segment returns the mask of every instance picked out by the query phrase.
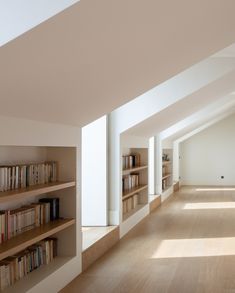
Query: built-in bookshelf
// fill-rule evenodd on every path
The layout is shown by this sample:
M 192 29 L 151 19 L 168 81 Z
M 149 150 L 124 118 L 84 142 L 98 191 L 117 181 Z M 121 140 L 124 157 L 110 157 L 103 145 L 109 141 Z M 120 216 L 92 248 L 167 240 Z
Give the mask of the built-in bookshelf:
M 172 156 L 173 154 L 172 149 L 163 149 L 162 154 L 162 190 L 163 192 L 170 188 L 171 187 L 173 183 L 172 170 L 173 170 L 172 161 L 173 157 Z
M 125 220 L 139 210 L 140 208 L 148 203 L 148 148 L 123 148 L 122 153 L 122 216 L 123 214 L 122 220 Z
M 15 271 L 15 266 L 19 266 L 16 271 L 20 274 L 21 269 L 23 273 L 15 279 L 12 276 L 3 281 L 8 284 L 3 284 L 4 292 L 25 292 L 31 289 L 44 279 L 48 277 L 62 266 L 76 256 L 77 252 L 76 247 L 76 147 L 10 146 L 0 146 L 0 170 L 8 169 L 0 172 L 0 204 L 1 238 L 2 236 L 2 231 L 6 231 L 6 236 L 0 240 L 0 267 L 4 265 L 8 276 L 8 270 Z M 22 262 L 32 263 L 32 258 L 31 251 L 37 254 L 37 264 L 34 263 L 34 269 L 22 269 Z M 46 253 L 47 257 L 43 262 L 42 253 Z M 19 262 L 15 261 L 17 256 L 23 259 Z M 23 170 L 23 166 L 27 166 L 27 171 Z M 22 224 L 24 229 L 18 229 Z M 3 224 L 7 227 L 3 230 Z

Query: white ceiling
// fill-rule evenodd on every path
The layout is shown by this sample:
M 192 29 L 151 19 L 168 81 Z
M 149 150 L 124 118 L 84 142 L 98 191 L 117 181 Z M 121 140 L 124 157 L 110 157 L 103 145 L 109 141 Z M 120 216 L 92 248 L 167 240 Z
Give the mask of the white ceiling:
M 235 107 L 231 108 L 227 111 L 223 112 L 220 114 L 217 113 L 215 117 L 214 118 L 210 117 L 207 117 L 207 119 L 201 119 L 196 123 L 192 124 L 183 130 L 182 130 L 178 132 L 173 136 L 168 139 L 167 139 L 164 141 L 173 142 L 171 141 L 177 142 L 181 142 L 195 135 L 200 132 L 229 117 L 230 116 L 234 115 L 235 111 Z
M 49 0 L 11 0 L 3 1 L 5 0 L 0 1 L 0 46 L 1 46 L 12 40 L 27 31 L 58 13 L 75 3 L 80 0 Z
M 215 102 L 210 104 L 206 107 L 199 111 L 191 115 L 186 118 L 181 120 L 177 123 L 165 130 L 160 134 L 162 138 L 168 141 L 174 141 L 183 139 L 185 137 L 189 137 L 193 135 L 207 127 L 214 124 L 232 114 L 235 112 L 235 95 L 229 95 L 220 99 Z
M 224 49 L 214 54 L 212 57 L 235 57 L 235 44 L 233 44 Z
M 136 97 L 194 64 L 234 42 L 235 38 L 235 20 L 234 15 L 235 1 L 209 0 L 190 1 L 186 0 L 173 1 L 167 0 L 127 0 L 101 0 L 97 1 L 85 0 L 78 3 L 6 45 L 0 48 L 0 115 L 5 115 L 82 126 Z
M 125 132 L 126 135 L 130 135 L 146 137 L 151 137 L 173 125 L 179 121 L 187 117 L 211 104 L 229 94 L 235 89 L 235 70 L 234 70 L 204 87 L 190 95 L 185 97 L 179 101 L 159 112 L 142 122 L 131 128 Z M 235 99 L 235 96 L 231 96 L 230 99 Z

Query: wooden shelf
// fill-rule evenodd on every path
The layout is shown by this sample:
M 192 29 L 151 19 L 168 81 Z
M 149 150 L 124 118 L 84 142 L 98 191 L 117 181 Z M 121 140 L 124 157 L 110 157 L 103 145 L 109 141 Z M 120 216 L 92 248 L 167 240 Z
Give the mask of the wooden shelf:
M 49 264 L 40 266 L 40 267 L 35 270 L 31 272 L 23 278 L 19 280 L 13 285 L 3 290 L 4 293 L 16 293 L 14 292 L 20 293 L 24 293 L 30 291 L 36 285 L 41 282 L 46 278 L 51 275 L 66 264 L 74 259 L 74 257 L 60 257 L 58 256 L 52 260 Z
M 124 192 L 122 197 L 122 201 L 123 200 L 135 194 L 136 193 L 137 193 L 143 190 L 148 188 L 148 185 L 140 185 L 136 187 Z
M 167 174 L 163 176 L 162 179 L 163 180 L 172 176 L 172 174 Z
M 168 186 L 167 185 L 165 189 L 162 189 L 163 194 L 165 192 L 173 186 L 171 185 Z
M 149 204 L 139 204 L 133 209 L 132 209 L 128 212 L 124 214 L 123 215 L 123 221 L 127 220 L 127 219 L 133 215 L 138 211 L 143 208 L 147 205 Z
M 150 203 L 161 196 L 162 195 L 159 194 L 155 195 L 149 195 L 149 203 Z
M 167 165 L 173 163 L 170 161 L 162 161 L 162 165 Z
M 75 186 L 75 181 L 72 181 L 68 182 L 56 182 L 40 185 L 33 186 L 24 188 L 18 189 L 2 192 L 0 192 L 0 203 L 11 201 L 19 199 L 23 200 L 25 198 L 47 193 L 60 190 L 71 187 Z
M 149 167 L 146 165 L 142 166 L 141 166 L 128 169 L 124 169 L 122 172 L 123 175 L 127 174 L 131 172 L 139 171 L 147 169 Z
M 7 257 L 15 254 L 40 241 L 55 234 L 65 229 L 70 226 L 75 224 L 75 219 L 61 219 L 53 221 L 52 221 L 47 224 L 41 226 L 31 230 L 25 232 L 21 234 L 16 236 L 5 242 L 0 245 L 0 260 L 1 260 Z

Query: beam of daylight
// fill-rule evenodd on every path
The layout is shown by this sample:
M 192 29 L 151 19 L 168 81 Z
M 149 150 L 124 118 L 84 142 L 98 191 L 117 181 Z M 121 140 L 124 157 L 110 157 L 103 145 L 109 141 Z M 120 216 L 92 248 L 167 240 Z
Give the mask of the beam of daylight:
M 214 188 L 197 188 L 196 190 L 197 192 L 212 191 L 235 191 L 235 187 L 216 187 Z
M 235 202 L 204 202 L 200 203 L 188 203 L 184 205 L 183 209 L 186 210 L 191 210 L 208 209 L 230 209 L 235 208 Z
M 196 257 L 220 256 L 235 255 L 235 237 L 227 237 L 223 238 L 210 238 L 188 239 L 179 239 L 163 240 L 158 248 L 154 253 L 151 258 L 153 259 L 172 258 Z

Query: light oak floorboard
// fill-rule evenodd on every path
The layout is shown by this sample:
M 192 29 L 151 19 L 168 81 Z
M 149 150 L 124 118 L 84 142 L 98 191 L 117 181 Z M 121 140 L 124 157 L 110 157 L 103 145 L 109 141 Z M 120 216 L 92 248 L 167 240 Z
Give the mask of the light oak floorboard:
M 139 292 L 176 293 L 212 293 L 235 292 L 235 190 L 225 190 L 197 191 L 197 187 L 183 187 L 131 231 L 108 252 L 87 270 L 68 285 L 60 293 L 71 293 L 75 292 L 88 293 L 117 293 L 122 292 L 135 293 Z

